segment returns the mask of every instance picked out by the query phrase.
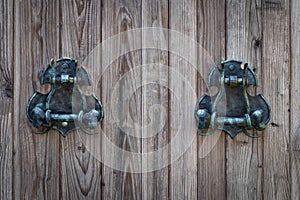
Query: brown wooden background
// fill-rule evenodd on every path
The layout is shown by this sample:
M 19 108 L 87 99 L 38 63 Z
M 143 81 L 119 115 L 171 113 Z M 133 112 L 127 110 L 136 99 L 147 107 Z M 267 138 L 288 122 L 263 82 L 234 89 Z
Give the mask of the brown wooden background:
M 300 67 L 300 1 L 296 0 L 154 0 L 83 0 L 1 0 L 0 7 L 0 199 L 241 199 L 300 199 L 300 134 L 298 130 L 300 123 Z M 179 31 L 198 41 L 209 53 L 216 62 L 233 57 L 244 61 L 255 67 L 259 84 L 258 92 L 263 93 L 270 103 L 272 110 L 272 119 L 260 139 L 252 139 L 240 134 L 233 140 L 223 134 L 210 154 L 201 160 L 199 150 L 203 138 L 199 137 L 182 157 L 170 166 L 154 172 L 141 174 L 121 172 L 105 166 L 91 156 L 77 136 L 76 132 L 64 138 L 54 131 L 44 135 L 35 135 L 36 130 L 29 124 L 25 114 L 25 106 L 34 89 L 33 80 L 37 80 L 37 72 L 53 57 L 70 56 L 82 61 L 94 47 L 109 37 L 129 29 L 143 27 L 161 27 Z M 179 59 L 165 52 L 155 51 L 148 52 L 138 51 L 126 54 L 109 68 L 106 76 L 101 80 L 99 93 L 104 106 L 110 102 L 109 93 L 116 80 L 136 66 L 150 61 L 174 67 L 190 80 L 199 98 L 205 91 L 194 71 L 182 70 Z M 152 150 L 169 143 L 173 138 L 172 126 L 177 120 L 175 115 L 169 115 L 164 129 L 151 140 L 134 139 L 110 123 L 111 113 L 105 113 L 105 119 L 102 124 L 103 130 L 110 134 L 110 139 L 129 151 L 142 152 Z M 151 85 L 135 92 L 135 97 L 131 107 L 134 118 L 141 123 L 146 123 L 144 117 L 147 113 L 147 102 L 161 104 L 171 112 L 177 109 L 169 92 L 159 87 Z M 180 98 L 183 106 L 195 106 L 194 100 L 185 96 L 184 86 L 177 83 L 177 78 L 162 69 L 161 71 L 148 71 L 138 75 L 135 79 L 141 79 L 154 74 L 166 79 L 170 88 L 175 88 L 184 95 Z M 171 45 L 166 37 L 157 37 L 161 45 Z M 129 37 L 119 46 L 123 49 L 132 44 Z M 158 90 L 158 95 L 147 96 L 147 91 Z M 101 70 L 101 66 L 94 66 L 87 71 Z M 152 116 L 161 121 L 164 116 L 160 115 Z M 201 70 L 209 71 L 212 66 L 206 66 Z M 193 113 L 186 115 L 194 121 Z M 196 50 L 189 55 L 196 56 Z M 164 158 L 172 155 L 166 154 Z

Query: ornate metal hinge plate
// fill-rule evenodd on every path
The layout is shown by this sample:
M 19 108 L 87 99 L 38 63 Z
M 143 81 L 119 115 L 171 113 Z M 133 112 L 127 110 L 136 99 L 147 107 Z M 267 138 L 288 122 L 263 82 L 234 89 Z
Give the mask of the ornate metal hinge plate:
M 208 87 L 214 86 L 218 88 L 218 93 L 213 96 L 203 95 L 198 101 L 195 110 L 195 115 L 198 125 L 198 133 L 205 136 L 213 133 L 215 129 L 223 130 L 233 138 L 240 132 L 242 132 L 251 137 L 258 137 L 249 133 L 248 130 L 255 129 L 260 131 L 265 129 L 266 125 L 270 119 L 270 107 L 267 101 L 262 95 L 252 96 L 248 94 L 247 89 L 248 85 L 257 85 L 256 75 L 252 69 L 248 67 L 247 63 L 243 65 L 241 61 L 231 59 L 221 62 L 221 68 L 217 67 L 213 68 L 209 76 Z
M 89 134 L 94 134 L 89 130 L 97 127 L 103 118 L 103 109 L 100 100 L 94 95 L 89 96 L 87 95 L 83 95 L 78 85 L 91 85 L 91 81 L 89 75 L 84 67 L 78 68 L 78 64 L 77 61 L 71 58 L 61 58 L 55 61 L 52 59 L 49 65 L 43 70 L 40 80 L 41 85 L 48 83 L 51 83 L 51 90 L 46 94 L 35 92 L 30 99 L 27 105 L 26 110 L 27 117 L 34 127 L 46 127 L 47 129 L 40 133 L 45 133 L 52 129 L 52 128 L 58 130 L 64 137 L 70 132 L 79 128 Z

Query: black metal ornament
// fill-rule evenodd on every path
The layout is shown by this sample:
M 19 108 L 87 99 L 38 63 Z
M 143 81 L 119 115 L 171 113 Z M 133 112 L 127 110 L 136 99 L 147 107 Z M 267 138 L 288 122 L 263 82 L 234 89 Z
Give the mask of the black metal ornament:
M 240 132 L 243 132 L 250 137 L 257 137 L 257 136 L 249 133 L 248 130 L 256 129 L 256 130 L 261 131 L 265 129 L 266 125 L 269 121 L 271 112 L 269 104 L 263 95 L 251 96 L 247 91 L 247 86 L 252 85 L 257 86 L 257 81 L 256 76 L 253 70 L 249 68 L 247 63 L 243 65 L 241 61 L 231 59 L 222 62 L 220 67 L 214 67 L 209 76 L 208 85 L 209 87 L 214 86 L 218 88 L 218 93 L 213 96 L 203 95 L 197 102 L 195 110 L 195 116 L 198 126 L 198 134 L 204 136 L 212 134 L 216 129 L 223 130 L 233 138 Z
M 43 71 L 40 80 L 41 85 L 48 83 L 51 83 L 51 90 L 46 94 L 35 92 L 30 98 L 26 108 L 26 114 L 29 120 L 33 125 L 35 127 L 44 127 L 47 129 L 40 133 L 46 133 L 52 129 L 55 129 L 65 136 L 73 130 L 80 129 L 89 134 L 94 134 L 89 130 L 97 127 L 103 118 L 103 108 L 99 99 L 94 95 L 90 95 L 90 96 L 82 94 L 79 85 L 91 85 L 91 81 L 89 75 L 84 67 L 78 68 L 78 61 L 71 58 L 61 58 L 54 61 L 53 58 Z

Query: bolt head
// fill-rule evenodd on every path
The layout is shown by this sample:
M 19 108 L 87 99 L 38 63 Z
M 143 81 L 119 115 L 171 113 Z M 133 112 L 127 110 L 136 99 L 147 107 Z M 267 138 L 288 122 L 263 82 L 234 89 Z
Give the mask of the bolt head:
M 230 71 L 232 71 L 236 68 L 235 67 L 234 65 L 230 65 L 229 67 Z

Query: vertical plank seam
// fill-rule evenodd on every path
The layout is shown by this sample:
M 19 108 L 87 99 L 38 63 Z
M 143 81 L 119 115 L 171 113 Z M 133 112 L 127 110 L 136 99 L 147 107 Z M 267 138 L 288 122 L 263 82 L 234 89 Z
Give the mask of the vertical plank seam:
M 59 151 L 59 155 L 60 155 L 58 160 L 59 164 L 59 192 L 59 199 L 62 199 L 63 195 L 62 194 L 62 160 L 61 160 L 63 156 L 62 155 L 62 140 L 60 136 L 58 140 L 59 146 L 58 145 Z M 58 24 L 59 22 L 58 27 L 59 31 L 61 29 L 63 20 L 62 19 L 62 7 L 61 5 L 62 1 L 58 0 L 58 4 L 57 2 L 58 8 L 58 12 L 59 10 L 58 17 L 59 15 Z M 58 56 L 61 57 L 62 55 L 62 34 L 58 34 Z
M 288 42 L 289 46 L 288 50 L 289 58 L 289 107 L 291 107 L 291 90 L 292 78 L 291 74 L 292 70 L 292 67 L 291 62 L 292 64 L 291 57 L 291 0 L 288 0 L 288 13 L 287 11 L 288 19 Z M 288 179 L 290 183 L 289 192 L 289 197 L 291 200 L 292 188 L 292 183 L 291 179 L 292 167 L 291 163 L 292 161 L 291 159 L 292 155 L 290 149 L 291 151 L 291 130 L 292 132 L 291 124 L 292 126 L 291 119 L 291 111 L 290 111 L 288 116 L 289 120 L 289 126 L 288 124 L 289 130 L 289 140 L 288 144 L 289 154 L 289 168 Z
M 292 144 L 291 146 L 292 140 L 292 131 L 293 131 L 291 122 L 292 118 L 291 113 L 292 113 L 291 109 L 292 103 L 292 88 L 293 78 L 292 74 L 293 70 L 292 49 L 292 33 L 291 22 L 292 8 L 291 6 L 292 2 L 293 1 L 289 0 L 289 11 L 288 15 L 289 15 L 288 21 L 289 27 L 289 73 L 289 108 L 289 130 L 290 128 L 289 135 L 289 172 L 290 188 L 289 199 L 292 199 L 293 186 L 292 175 L 292 155 L 293 157 L 292 150 Z
M 227 59 L 227 39 L 228 35 L 227 26 L 227 0 L 223 0 L 225 1 L 224 4 L 225 9 L 224 14 L 224 38 L 224 49 L 225 59 Z M 228 186 L 227 172 L 228 160 L 227 156 L 228 148 L 228 138 L 226 136 L 222 136 L 225 137 L 225 155 L 225 168 L 224 166 L 225 172 L 224 171 L 225 175 L 225 200 L 227 200 Z
M 15 93 L 14 87 L 15 79 L 15 59 L 14 61 L 15 53 L 15 14 L 14 16 L 15 10 L 15 1 L 13 0 L 12 3 L 12 14 L 13 12 L 12 23 L 12 60 L 11 65 L 12 63 L 12 70 L 11 74 L 12 78 L 12 98 L 13 96 L 12 103 L 12 120 L 11 118 L 12 126 L 12 187 L 12 199 L 15 199 L 14 188 L 14 169 L 13 171 L 14 167 L 15 145 L 15 136 L 14 138 L 15 130 L 15 125 L 14 121 L 15 117 L 15 111 L 14 113 L 15 107 L 14 99 Z
M 167 109 L 168 107 L 167 116 L 167 132 L 168 150 L 168 164 L 169 162 L 168 169 L 168 186 L 167 199 L 170 199 L 171 191 L 170 193 L 171 186 L 170 188 L 171 178 L 171 148 L 170 143 L 171 143 L 170 139 L 171 137 L 170 117 L 171 113 L 170 112 L 170 90 L 170 52 L 170 15 L 170 5 L 171 1 L 169 0 L 168 1 L 168 21 L 167 19 L 168 35 L 167 39 L 168 51 L 167 53 L 168 57 L 167 66 L 168 64 L 167 73 L 167 88 L 168 86 L 167 95 Z
M 30 81 L 34 92 L 38 89 L 36 87 L 34 81 L 33 77 L 34 78 L 35 77 L 34 73 L 35 65 L 34 52 L 33 48 L 35 40 L 33 39 L 37 36 L 33 34 L 37 34 L 36 31 L 36 30 L 33 31 L 32 28 L 37 29 L 33 26 L 35 26 L 35 23 L 33 19 L 33 11 L 32 11 L 34 6 L 32 4 L 32 0 L 30 0 L 29 6 L 29 10 L 31 11 L 29 14 L 30 27 L 29 32 L 29 42 L 30 40 L 29 46 L 30 44 L 29 49 L 30 49 L 29 51 L 30 55 L 27 57 L 30 57 L 31 65 L 31 77 L 32 77 Z M 36 146 L 34 138 L 32 141 L 33 143 L 33 150 L 35 157 L 36 155 Z M 35 164 L 36 169 L 38 169 L 37 167 L 37 163 L 35 162 L 34 166 Z M 37 172 L 37 176 L 39 176 L 38 173 L 40 172 Z M 39 11 L 42 13 L 42 10 Z M 40 50 L 41 52 L 41 49 Z
M 143 0 L 142 0 L 140 6 L 140 14 L 139 21 L 140 19 L 140 24 L 139 24 L 141 29 L 140 34 L 140 42 L 141 46 L 139 48 L 141 49 L 139 54 L 140 54 L 141 59 L 140 60 L 140 65 L 142 68 L 143 62 L 143 25 L 142 27 L 143 21 Z M 138 177 L 140 180 L 141 184 L 139 185 L 140 193 L 140 198 L 141 200 L 143 196 L 142 195 L 143 183 L 142 179 L 143 179 L 142 173 L 143 173 L 142 169 L 143 169 L 142 163 L 143 163 L 142 159 L 143 147 L 143 127 L 142 129 L 139 141 L 140 141 L 140 152 L 139 150 L 141 161 L 140 165 L 141 167 L 141 172 L 139 176 Z M 143 96 L 143 74 L 141 71 L 140 76 L 141 87 L 140 96 L 140 123 L 139 121 L 141 128 L 143 125 Z M 138 85 L 137 87 L 139 87 Z
M 100 189 L 100 200 L 103 200 L 103 167 L 104 169 L 102 160 L 103 154 L 102 148 L 100 148 L 100 158 L 101 158 L 99 162 L 100 170 L 100 185 L 99 183 Z M 103 101 L 103 90 L 102 85 L 103 67 L 103 55 L 102 48 L 100 50 L 100 56 L 101 61 L 100 63 L 101 71 L 101 75 L 98 85 L 99 83 L 99 93 L 101 101 Z M 103 0 L 101 0 L 99 1 L 100 5 L 100 26 L 100 43 L 102 47 L 103 38 L 103 22 L 102 24 L 103 16 L 103 11 L 102 13 L 103 5 Z M 103 129 L 103 123 L 101 123 L 100 126 L 100 133 L 98 134 L 101 134 Z M 102 137 L 100 137 L 100 143 L 102 146 Z M 105 108 L 104 106 L 103 111 Z
M 59 15 L 58 13 L 59 17 L 59 21 L 58 19 L 59 24 L 58 29 L 59 27 L 59 31 L 61 29 L 63 21 L 62 18 L 62 8 L 61 3 L 63 3 L 59 0 L 58 0 L 59 4 L 58 2 L 59 8 L 58 7 Z M 59 50 L 58 54 L 60 58 L 62 55 L 62 34 L 58 34 L 58 45 L 59 47 L 58 52 Z
M 196 29 L 196 43 L 197 45 L 196 50 L 197 52 L 196 61 L 197 66 L 199 63 L 198 54 L 200 51 L 199 49 L 200 45 L 199 27 L 198 28 L 199 14 L 198 9 L 199 5 L 199 1 L 196 1 L 196 7 L 195 5 L 196 12 L 195 10 L 196 16 L 196 21 L 195 19 Z M 196 171 L 197 169 L 196 174 L 197 175 L 196 182 L 196 196 L 198 200 L 199 198 L 199 165 L 200 167 L 199 160 L 199 137 L 196 135 Z M 196 88 L 196 95 L 197 97 L 200 96 L 199 91 L 199 83 L 198 85 L 200 79 L 199 74 L 197 69 L 196 72 L 196 84 L 195 82 Z M 201 2 L 203 3 L 202 0 Z
M 262 134 L 260 145 L 259 145 L 259 141 L 257 141 L 257 151 L 259 155 L 259 151 L 261 151 L 261 165 L 261 169 L 258 165 L 258 170 L 260 169 L 261 171 L 261 180 L 258 179 L 259 182 L 260 180 L 261 190 L 259 191 L 261 196 L 263 200 L 264 198 L 263 196 L 264 192 L 263 188 L 264 186 L 264 172 L 263 168 L 264 164 L 263 165 L 264 159 L 264 138 Z M 263 48 L 262 49 L 263 41 L 262 43 L 263 37 L 263 14 L 262 10 L 260 10 L 260 17 L 259 19 L 259 14 L 256 15 L 258 26 L 258 30 L 261 47 L 260 46 L 261 50 L 259 51 L 260 57 L 260 64 L 261 72 L 261 79 L 259 80 L 262 80 L 263 70 L 263 59 L 262 60 L 261 58 L 263 58 Z M 261 1 L 257 0 L 255 0 L 255 8 L 257 13 L 258 11 L 257 10 L 259 7 L 262 8 L 262 0 Z M 257 95 L 257 87 L 255 90 L 255 95 Z M 262 83 L 262 93 L 264 88 Z M 258 7 L 258 4 L 260 1 L 260 5 Z M 254 142 L 252 142 L 253 147 L 254 146 Z M 258 146 L 261 146 L 261 150 L 260 150 L 260 147 Z M 252 147 L 252 151 L 253 153 L 253 149 Z M 264 133 L 265 131 L 261 132 Z M 253 140 L 255 139 L 254 137 Z M 259 20 L 260 18 L 260 22 Z M 259 161 L 258 162 L 259 164 Z M 259 172 L 258 173 L 259 175 Z
M 283 13 L 284 11 L 284 21 L 280 22 L 280 27 L 290 25 L 290 20 L 291 16 L 286 16 L 286 14 L 290 14 L 290 4 L 286 6 L 286 3 L 290 3 L 290 1 L 284 1 L 285 5 L 281 7 L 282 11 Z M 262 30 L 265 30 L 264 24 L 266 26 L 270 22 L 270 18 L 268 21 L 267 13 L 268 15 L 267 11 L 262 11 L 262 22 L 263 20 L 262 26 Z M 288 72 L 288 76 L 289 76 L 287 81 L 289 85 L 287 87 L 289 91 L 287 93 L 289 96 L 291 93 L 291 63 L 287 63 L 289 64 L 287 66 L 290 71 Z M 291 115 L 289 112 L 288 117 L 288 123 L 286 127 L 288 129 L 288 137 L 285 132 L 284 138 L 289 139 L 291 138 L 291 121 L 290 123 L 291 117 L 290 119 Z M 268 173 L 265 173 L 266 170 L 264 165 L 262 175 L 263 173 L 263 183 L 262 187 L 263 191 L 263 200 L 265 195 L 265 193 L 264 192 L 267 184 L 265 184 L 265 180 L 264 175 Z M 289 165 L 291 161 L 290 150 L 290 141 L 288 141 L 287 144 L 288 153 L 290 153 L 286 156 L 290 156 L 286 159 Z M 262 158 L 264 164 L 265 159 L 265 142 L 263 139 L 263 155 L 262 153 L 263 159 Z M 289 29 L 284 31 L 288 34 L 287 35 L 288 39 L 287 44 L 290 45 L 290 29 Z M 283 178 L 288 179 L 289 183 L 290 181 L 291 172 L 287 172 Z M 287 196 L 289 196 L 290 198 L 291 192 L 291 188 L 288 186 L 291 186 L 291 183 L 287 185 L 288 189 L 287 188 L 288 192 Z M 289 60 L 291 57 L 290 50 L 291 46 L 290 46 L 286 49 L 289 54 L 287 57 Z M 287 106 L 291 101 L 291 97 L 290 95 L 287 99 Z M 286 170 L 290 170 L 292 166 L 285 166 L 284 169 Z M 267 2 L 268 1 L 263 1 L 262 6 L 263 7 Z M 274 191 L 276 196 L 277 196 L 278 191 Z M 262 75 L 264 75 L 264 71 L 262 69 Z M 262 63 L 263 63 L 265 59 L 262 59 Z M 272 8 L 268 8 L 266 10 L 270 9 Z M 263 89 L 264 87 L 266 85 L 263 85 Z M 264 140 L 265 136 L 265 134 L 263 138 Z M 291 60 L 288 61 L 291 62 Z M 276 185 L 275 188 L 276 190 Z
M 141 165 L 140 180 L 141 181 L 140 188 L 140 199 L 144 198 L 143 197 L 143 191 L 142 193 L 143 187 L 143 175 L 142 177 L 143 171 L 143 161 L 142 157 L 143 151 L 143 135 L 144 131 L 143 126 L 143 119 L 144 115 L 143 108 L 143 6 L 144 0 L 141 0 L 140 9 L 140 23 L 141 29 L 140 34 L 140 45 L 141 43 L 140 50 L 141 48 L 140 55 L 141 59 L 139 64 L 141 65 L 141 69 L 142 69 L 140 74 L 141 88 L 140 86 L 141 90 L 140 95 L 141 95 L 140 102 L 140 116 L 141 114 L 140 122 L 141 129 L 140 146 L 140 152 L 141 160 L 140 167 Z
M 101 184 L 100 182 L 101 190 L 101 194 L 100 199 L 103 200 L 104 198 L 104 196 L 103 187 L 105 191 L 105 188 L 102 186 L 104 185 L 103 183 L 105 166 L 102 160 L 101 165 Z M 101 19 L 100 21 L 101 25 L 100 38 L 101 44 L 103 41 L 103 34 L 104 36 L 103 29 L 103 4 L 104 6 L 103 0 L 100 0 L 101 6 Z M 100 97 L 102 100 L 103 102 L 103 87 L 102 82 L 103 84 L 103 79 L 101 76 L 100 83 Z M 101 73 L 103 77 L 103 61 L 102 63 L 103 57 L 103 51 L 102 47 L 100 51 L 101 57 Z M 100 151 L 101 155 L 101 161 L 103 158 L 103 154 L 102 147 Z M 104 130 L 105 124 L 101 123 L 101 130 Z M 101 146 L 102 144 L 102 136 L 101 138 Z M 105 110 L 105 105 L 103 105 L 103 106 Z M 104 114 L 105 116 L 105 113 Z
M 262 199 L 264 200 L 264 185 L 265 187 L 264 180 L 265 175 L 264 172 L 264 162 L 265 150 L 264 146 L 265 142 L 264 139 L 265 139 L 264 135 L 266 134 L 263 134 L 262 137 L 261 147 L 262 149 L 262 168 L 261 167 L 262 173 L 261 187 Z M 260 4 L 261 14 L 261 22 L 260 20 L 261 28 L 261 32 L 262 38 L 260 39 L 264 40 L 264 25 L 263 20 L 264 22 L 265 13 L 263 11 L 263 0 L 261 0 Z M 264 50 L 263 52 L 264 46 L 263 48 L 264 42 L 261 42 L 261 46 L 262 50 L 260 52 L 261 57 L 260 61 L 261 67 L 261 77 L 264 77 L 264 63 L 263 54 Z M 264 94 L 264 84 L 262 81 L 262 91 Z M 262 132 L 265 133 L 265 131 Z

